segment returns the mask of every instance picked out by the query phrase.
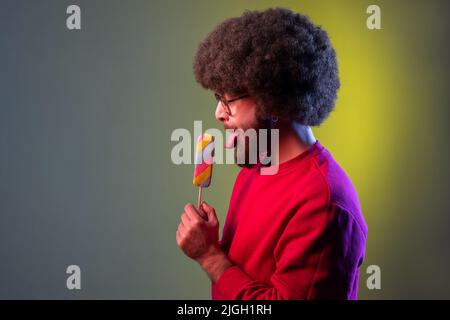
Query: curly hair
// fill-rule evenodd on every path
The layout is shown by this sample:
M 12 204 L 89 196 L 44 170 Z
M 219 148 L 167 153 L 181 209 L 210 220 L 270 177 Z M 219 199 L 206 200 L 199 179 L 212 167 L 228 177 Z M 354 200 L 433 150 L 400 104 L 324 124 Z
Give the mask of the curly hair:
M 204 88 L 212 90 L 220 94 L 248 94 L 254 98 L 259 108 L 260 117 L 265 118 L 273 116 L 295 120 L 305 125 L 313 126 L 320 125 L 334 108 L 337 92 L 340 86 L 336 56 L 327 34 L 321 27 L 314 25 L 307 17 L 283 8 L 273 8 L 263 11 L 247 11 L 240 17 L 227 19 L 216 27 L 199 45 L 193 64 L 196 79 Z

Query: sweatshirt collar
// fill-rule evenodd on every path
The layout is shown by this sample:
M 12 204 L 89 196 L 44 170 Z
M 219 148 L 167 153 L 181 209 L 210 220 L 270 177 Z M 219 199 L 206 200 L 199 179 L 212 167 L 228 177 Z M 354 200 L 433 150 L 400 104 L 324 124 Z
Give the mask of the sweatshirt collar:
M 294 168 L 296 168 L 299 164 L 300 163 L 304 161 L 304 159 L 310 156 L 315 154 L 320 151 L 324 148 L 318 139 L 316 139 L 316 142 L 307 149 L 295 157 L 280 164 L 279 165 L 278 171 L 275 175 L 285 172 L 289 171 Z M 258 164 L 256 167 L 259 173 L 261 168 L 261 164 Z

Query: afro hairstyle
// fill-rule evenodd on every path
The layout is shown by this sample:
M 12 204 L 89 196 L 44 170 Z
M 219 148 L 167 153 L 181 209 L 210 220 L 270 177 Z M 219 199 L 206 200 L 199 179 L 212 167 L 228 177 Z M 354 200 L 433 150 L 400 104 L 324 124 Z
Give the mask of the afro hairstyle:
M 228 19 L 217 26 L 199 45 L 194 60 L 193 67 L 196 80 L 205 88 L 221 94 L 248 94 L 255 100 L 259 108 L 258 115 L 262 118 L 277 117 L 294 120 L 302 124 L 312 126 L 320 125 L 334 108 L 338 90 L 340 86 L 336 56 L 327 34 L 322 28 L 313 24 L 308 17 L 283 8 L 271 8 L 264 11 L 246 11 L 242 16 Z

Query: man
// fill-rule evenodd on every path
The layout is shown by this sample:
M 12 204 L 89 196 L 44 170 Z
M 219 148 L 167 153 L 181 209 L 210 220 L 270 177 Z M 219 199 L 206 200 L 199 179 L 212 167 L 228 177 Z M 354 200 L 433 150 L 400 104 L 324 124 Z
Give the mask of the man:
M 339 82 L 335 53 L 325 32 L 306 17 L 285 9 L 269 9 L 261 12 L 245 12 L 243 16 L 227 20 L 218 26 L 199 46 L 194 63 L 194 69 L 197 81 L 215 93 L 218 101 L 215 117 L 228 129 L 274 128 L 279 130 L 278 172 L 273 175 L 261 175 L 260 164 L 243 164 L 234 186 L 222 239 L 218 240 L 219 225 L 214 207 L 204 202 L 199 210 L 189 203 L 185 206 L 176 235 L 177 242 L 184 253 L 199 263 L 212 280 L 212 299 L 357 299 L 358 269 L 364 258 L 367 228 L 362 216 L 357 194 L 349 178 L 330 154 L 313 135 L 311 127 L 321 124 L 334 108 Z

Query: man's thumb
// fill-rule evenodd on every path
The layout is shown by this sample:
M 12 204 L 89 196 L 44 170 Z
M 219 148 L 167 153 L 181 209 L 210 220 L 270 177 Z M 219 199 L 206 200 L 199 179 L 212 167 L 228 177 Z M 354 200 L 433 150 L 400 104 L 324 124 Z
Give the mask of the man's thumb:
M 208 221 L 212 222 L 211 221 L 217 220 L 217 215 L 216 217 L 215 209 L 208 204 L 204 201 L 202 204 L 202 208 L 205 213 L 207 214 L 208 220 Z

